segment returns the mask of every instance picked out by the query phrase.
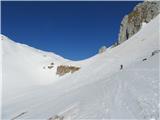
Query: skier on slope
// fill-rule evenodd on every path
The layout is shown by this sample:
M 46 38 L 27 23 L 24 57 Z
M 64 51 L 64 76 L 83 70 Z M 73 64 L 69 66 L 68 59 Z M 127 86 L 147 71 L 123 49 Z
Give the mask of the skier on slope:
M 123 69 L 123 65 L 121 64 L 120 66 L 120 70 L 122 70 Z

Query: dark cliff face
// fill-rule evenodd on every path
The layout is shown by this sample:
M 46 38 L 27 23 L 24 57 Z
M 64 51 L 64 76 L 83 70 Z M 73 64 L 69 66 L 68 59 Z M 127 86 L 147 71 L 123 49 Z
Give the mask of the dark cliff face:
M 160 1 L 147 1 L 140 3 L 137 5 L 135 7 L 132 12 L 125 16 L 124 17 L 121 23 L 120 28 L 119 36 L 117 45 L 120 44 L 125 41 L 139 31 L 142 26 L 143 23 L 147 23 L 149 22 L 155 17 L 159 14 L 160 10 Z

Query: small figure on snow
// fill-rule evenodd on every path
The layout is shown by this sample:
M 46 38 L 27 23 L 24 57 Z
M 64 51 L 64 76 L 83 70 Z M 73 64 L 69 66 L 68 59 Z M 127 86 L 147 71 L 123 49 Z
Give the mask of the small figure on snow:
M 123 65 L 121 64 L 120 66 L 120 70 L 122 70 L 123 69 Z

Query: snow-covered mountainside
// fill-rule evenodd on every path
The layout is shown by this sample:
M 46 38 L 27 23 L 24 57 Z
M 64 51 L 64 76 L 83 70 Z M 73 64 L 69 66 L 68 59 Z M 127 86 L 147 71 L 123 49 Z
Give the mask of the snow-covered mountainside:
M 55 53 L 44 52 L 19 43 L 16 43 L 3 35 L 1 40 L 2 48 L 3 66 L 2 73 L 3 77 L 2 112 L 2 119 L 7 119 L 12 120 L 19 119 L 26 120 L 24 119 L 41 120 L 41 119 L 48 120 L 56 120 L 53 118 L 57 115 L 69 120 L 82 119 L 154 119 L 158 120 L 159 118 L 159 74 L 159 44 L 160 40 L 159 36 L 160 32 L 159 31 L 160 25 L 159 23 L 160 15 L 159 15 L 142 27 L 141 30 L 126 41 L 115 47 L 106 49 L 105 52 L 96 55 L 88 59 L 80 61 L 75 61 L 67 60 L 54 54 Z M 57 66 L 60 65 L 78 66 L 80 69 L 72 74 L 68 73 L 62 76 L 56 75 Z

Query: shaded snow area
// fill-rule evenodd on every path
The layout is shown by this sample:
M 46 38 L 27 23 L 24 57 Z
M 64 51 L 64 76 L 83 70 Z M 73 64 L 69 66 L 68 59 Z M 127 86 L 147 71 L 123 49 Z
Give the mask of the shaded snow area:
M 137 33 L 128 40 L 121 44 L 113 48 L 106 49 L 106 51 L 100 54 L 98 54 L 88 59 L 80 61 L 73 61 L 65 59 L 53 53 L 46 52 L 18 43 L 14 42 L 8 38 L 2 35 L 2 40 L 0 41 L 2 45 L 2 68 L 3 81 L 2 94 L 2 119 L 7 120 L 15 120 L 19 119 L 24 120 L 28 119 L 31 120 L 76 120 L 94 119 L 98 120 L 103 119 L 116 119 L 127 120 L 131 119 L 142 120 L 142 119 L 149 120 L 159 120 L 159 106 L 160 108 L 159 99 L 159 49 L 160 51 L 159 42 L 160 41 L 159 34 L 160 34 L 159 30 L 160 26 L 159 21 L 159 15 L 148 23 Z M 57 65 L 68 65 L 79 66 L 81 69 L 72 74 L 70 73 L 60 77 L 56 75 Z

